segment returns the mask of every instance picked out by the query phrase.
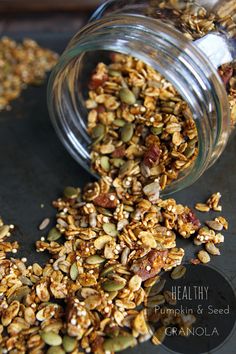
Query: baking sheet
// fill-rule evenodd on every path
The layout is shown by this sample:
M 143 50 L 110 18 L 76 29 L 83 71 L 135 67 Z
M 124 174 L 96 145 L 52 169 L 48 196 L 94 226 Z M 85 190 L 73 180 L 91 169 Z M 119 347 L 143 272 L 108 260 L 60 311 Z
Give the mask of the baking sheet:
M 16 225 L 14 236 L 21 244 L 20 256 L 26 256 L 29 262 L 44 262 L 47 258 L 47 254 L 39 254 L 34 251 L 34 242 L 45 234 L 37 228 L 41 221 L 48 216 L 51 220 L 50 226 L 54 225 L 55 210 L 51 206 L 51 201 L 58 197 L 66 185 L 82 186 L 91 179 L 88 173 L 76 163 L 64 148 L 54 132 L 48 114 L 46 100 L 46 83 L 38 87 L 30 87 L 24 91 L 21 97 L 12 103 L 12 110 L 0 112 L 0 214 L 6 222 Z M 222 192 L 223 215 L 229 220 L 229 230 L 225 235 L 225 242 L 221 247 L 221 256 L 212 258 L 211 264 L 222 271 L 229 278 L 234 289 L 236 285 L 236 197 L 236 140 L 234 135 L 221 157 L 196 183 L 183 191 L 177 193 L 173 196 L 177 201 L 192 206 L 197 202 L 203 202 L 214 192 Z M 44 33 L 42 36 L 31 33 L 30 36 L 38 41 L 40 45 L 62 52 L 71 36 L 71 32 L 57 35 Z M 139 354 L 148 353 L 169 353 L 163 348 L 156 347 L 149 343 L 144 344 L 126 352 Z M 235 354 L 236 333 L 216 353 Z M 185 247 L 187 259 L 191 257 L 196 249 L 189 240 L 181 240 L 178 244 Z M 209 214 L 198 213 L 202 221 L 210 218 Z M 26 34 L 21 32 L 16 39 L 22 39 Z M 212 213 L 212 216 L 217 216 L 217 213 Z

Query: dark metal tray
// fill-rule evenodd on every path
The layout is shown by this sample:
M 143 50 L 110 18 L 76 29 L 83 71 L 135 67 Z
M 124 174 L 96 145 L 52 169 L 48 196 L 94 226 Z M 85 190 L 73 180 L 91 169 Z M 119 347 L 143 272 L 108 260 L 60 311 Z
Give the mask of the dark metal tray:
M 50 217 L 53 226 L 55 211 L 51 206 L 51 201 L 58 197 L 66 185 L 82 186 L 92 178 L 70 156 L 59 141 L 49 119 L 46 100 L 46 83 L 38 87 L 30 87 L 24 91 L 21 97 L 12 103 L 12 110 L 0 112 L 0 214 L 6 221 L 15 225 L 17 229 L 14 236 L 21 244 L 20 256 L 26 256 L 29 262 L 44 262 L 47 256 L 34 252 L 34 242 L 45 234 L 36 228 L 45 217 Z M 236 185 L 236 139 L 232 138 L 222 156 L 194 185 L 173 195 L 180 202 L 193 206 L 196 202 L 203 201 L 214 192 L 220 191 L 222 195 L 223 214 L 229 221 L 230 227 L 225 236 L 225 242 L 221 247 L 221 256 L 212 258 L 211 264 L 219 269 L 231 279 L 231 284 L 235 289 L 236 281 L 236 195 L 235 191 Z M 44 33 L 43 35 L 34 35 L 30 33 L 30 37 L 35 38 L 41 45 L 60 52 L 64 49 L 71 36 L 70 32 L 57 35 Z M 167 353 L 166 349 L 152 346 L 150 343 L 146 343 L 128 352 L 138 353 Z M 236 338 L 235 333 L 217 353 L 235 354 L 234 346 Z M 180 241 L 185 247 L 188 259 L 196 250 L 190 241 Z M 198 213 L 202 221 L 210 216 Z M 18 39 L 24 38 L 25 34 L 19 34 Z M 212 216 L 220 215 L 212 212 Z M 43 203 L 45 208 L 40 208 Z

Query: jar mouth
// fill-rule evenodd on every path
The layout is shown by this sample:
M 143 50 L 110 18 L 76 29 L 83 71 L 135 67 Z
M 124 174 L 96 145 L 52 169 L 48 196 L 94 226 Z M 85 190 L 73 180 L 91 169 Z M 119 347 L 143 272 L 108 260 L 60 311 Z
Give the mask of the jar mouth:
M 92 174 L 90 167 L 89 146 L 90 140 L 86 132 L 86 125 L 85 118 L 87 113 L 84 105 L 82 104 L 83 98 L 78 98 L 78 91 L 75 80 L 79 80 L 79 68 L 86 53 L 90 53 L 99 59 L 94 53 L 111 52 L 119 52 L 133 56 L 151 66 L 162 74 L 168 81 L 172 83 L 184 100 L 188 103 L 197 127 L 199 139 L 199 151 L 197 157 L 189 169 L 175 181 L 171 182 L 161 194 L 165 196 L 184 188 L 196 181 L 212 162 L 221 154 L 229 135 L 229 107 L 227 101 L 227 95 L 217 72 L 201 51 L 197 48 L 179 32 L 158 20 L 134 15 L 114 15 L 90 23 L 74 36 L 50 77 L 48 89 L 48 103 L 50 115 L 55 128 L 60 138 L 73 157 Z

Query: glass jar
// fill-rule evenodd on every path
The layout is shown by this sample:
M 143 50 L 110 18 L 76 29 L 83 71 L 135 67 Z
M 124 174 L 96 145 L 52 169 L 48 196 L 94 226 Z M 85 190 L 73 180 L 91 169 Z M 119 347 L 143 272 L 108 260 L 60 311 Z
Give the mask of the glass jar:
M 198 132 L 198 155 L 191 167 L 181 172 L 177 180 L 173 181 L 161 194 L 166 195 L 186 187 L 196 181 L 208 167 L 212 165 L 221 154 L 226 144 L 233 124 L 232 119 L 236 119 L 236 100 L 235 79 L 232 75 L 236 68 L 228 67 L 222 69 L 222 64 L 234 61 L 236 50 L 235 1 L 199 1 L 197 6 L 195 2 L 177 1 L 179 0 L 149 1 L 116 0 L 106 2 L 98 8 L 87 25 L 78 32 L 72 39 L 51 75 L 48 88 L 48 102 L 50 115 L 54 126 L 62 142 L 73 157 L 86 169 L 93 174 L 90 164 L 90 147 L 91 141 L 86 129 L 87 113 L 85 102 L 88 96 L 88 83 L 92 72 L 98 62 L 108 62 L 110 52 L 117 52 L 131 55 L 153 67 L 172 83 L 189 106 L 196 124 Z M 229 79 L 232 87 L 230 95 L 226 93 L 229 83 Z

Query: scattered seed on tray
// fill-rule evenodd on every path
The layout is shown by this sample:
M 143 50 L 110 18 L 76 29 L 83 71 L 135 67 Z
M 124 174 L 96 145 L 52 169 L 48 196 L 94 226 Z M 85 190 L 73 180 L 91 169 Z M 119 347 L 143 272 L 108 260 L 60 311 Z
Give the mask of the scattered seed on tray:
M 49 218 L 45 218 L 40 224 L 38 228 L 40 229 L 38 230 L 44 230 L 49 225 L 50 221 L 50 219 Z

